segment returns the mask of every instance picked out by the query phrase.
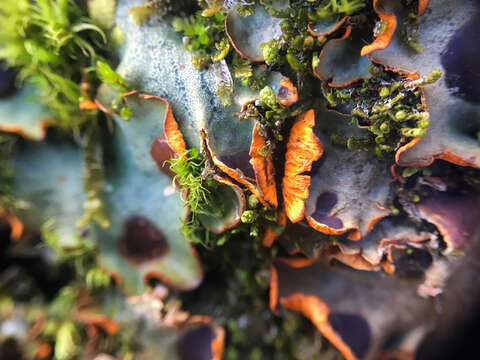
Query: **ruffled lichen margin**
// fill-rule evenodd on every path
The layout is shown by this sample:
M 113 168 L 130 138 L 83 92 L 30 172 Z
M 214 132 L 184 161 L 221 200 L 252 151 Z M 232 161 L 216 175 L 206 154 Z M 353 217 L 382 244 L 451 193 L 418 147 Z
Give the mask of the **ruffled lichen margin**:
M 26 356 L 64 359 L 101 354 L 188 359 L 235 359 L 243 353 L 253 358 L 301 358 L 306 343 L 314 359 L 341 354 L 346 360 L 413 355 L 430 329 L 446 327 L 470 312 L 477 292 L 467 293 L 461 311 L 437 313 L 429 298 L 448 306 L 470 278 L 479 240 L 479 98 L 474 85 L 476 70 L 468 60 L 479 55 L 467 47 L 479 9 L 475 1 L 421 1 L 404 3 L 386 0 L 304 1 L 207 2 L 127 1 L 91 0 L 81 4 L 59 0 L 30 1 L 8 2 L 0 15 L 11 21 L 0 34 L 3 58 L 10 68 L 0 74 L 6 85 L 0 95 L 1 163 L 0 212 L 12 242 L 4 256 L 9 262 L 32 245 L 31 235 L 41 230 L 41 241 L 54 251 L 53 262 L 41 252 L 34 253 L 42 267 L 55 271 L 70 269 L 49 290 L 33 290 L 45 303 L 23 302 L 38 315 L 17 308 L 18 294 L 11 293 L 12 279 L 1 283 L 2 319 L 17 316 L 30 325 L 33 333 L 17 336 L 17 343 L 30 342 Z M 141 320 L 147 323 L 138 348 L 131 332 Z M 289 312 L 299 312 L 311 321 L 312 325 Z M 22 31 L 17 32 L 19 19 L 24 19 Z M 384 347 L 394 337 L 395 347 Z

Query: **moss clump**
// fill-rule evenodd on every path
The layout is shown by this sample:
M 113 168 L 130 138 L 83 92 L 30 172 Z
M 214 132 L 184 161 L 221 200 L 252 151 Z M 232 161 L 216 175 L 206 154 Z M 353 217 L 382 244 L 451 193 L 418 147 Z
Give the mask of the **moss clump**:
M 264 133 L 263 135 L 267 138 L 269 143 L 277 143 L 283 141 L 283 129 L 290 119 L 306 111 L 310 107 L 310 102 L 306 100 L 291 106 L 284 106 L 278 103 L 275 92 L 268 86 L 266 86 L 261 89 L 259 94 L 260 99 L 254 103 L 248 104 L 245 110 L 239 114 L 239 119 L 247 119 L 258 122 L 262 127 Z M 272 147 L 269 151 L 273 151 Z
M 260 241 L 267 227 L 275 225 L 277 220 L 275 212 L 265 208 L 254 195 L 245 190 L 245 195 L 247 199 L 247 209 L 241 216 L 241 223 L 236 227 L 219 234 L 215 234 L 209 231 L 202 225 L 198 215 L 206 215 L 220 218 L 224 212 L 220 199 L 216 198 L 216 190 L 221 184 L 217 181 L 212 179 L 212 175 L 219 171 L 208 162 L 206 157 L 197 149 L 193 148 L 177 158 L 170 160 L 170 169 L 176 174 L 175 181 L 185 195 L 185 204 L 190 208 L 190 216 L 184 223 L 181 230 L 185 237 L 193 243 L 200 244 L 207 248 L 212 248 L 224 245 L 233 237 L 242 235 L 244 239 L 251 239 Z
M 234 77 L 240 79 L 242 85 L 246 87 L 250 87 L 252 90 L 259 91 L 264 88 L 267 84 L 268 78 L 271 72 L 264 66 L 254 66 L 251 62 L 243 58 L 236 53 L 233 56 L 232 66 L 233 64 L 233 73 Z
M 176 158 L 170 159 L 170 168 L 175 174 L 174 182 L 176 182 L 184 195 L 184 200 L 190 211 L 190 216 L 183 224 L 181 230 L 185 237 L 193 243 L 198 243 L 210 248 L 222 244 L 226 242 L 226 238 L 221 238 L 205 229 L 199 220 L 198 215 L 204 215 L 218 217 L 222 215 L 223 211 L 222 204 L 217 202 L 214 194 L 219 185 L 219 183 L 211 178 L 206 170 L 207 159 L 197 148 L 193 148 Z
M 283 43 L 280 39 L 272 39 L 271 41 L 265 42 L 260 45 L 261 51 L 262 49 L 264 59 L 266 64 L 269 65 L 278 64 L 282 63 L 283 59 L 282 51 Z
M 98 56 L 98 52 L 106 49 L 106 36 L 102 30 L 87 18 L 80 8 L 71 0 L 3 0 L 0 12 L 0 21 L 3 25 L 0 29 L 0 60 L 4 60 L 9 67 L 15 67 L 18 71 L 18 82 L 27 81 L 33 83 L 38 89 L 42 100 L 54 111 L 57 124 L 64 128 L 76 127 L 87 120 L 91 114 L 78 108 L 83 95 L 80 83 L 84 80 L 90 80 L 87 74 L 89 68 L 94 65 Z
M 181 190 L 187 192 L 185 202 L 191 211 L 196 214 L 201 214 L 213 216 L 217 216 L 221 215 L 221 210 L 217 209 L 214 201 L 213 192 L 219 183 L 203 174 L 206 164 L 206 158 L 197 148 L 193 148 L 176 158 L 170 159 L 170 169 L 176 174 L 174 180 L 177 183 Z
M 322 0 L 315 10 L 315 15 L 320 19 L 329 18 L 336 15 L 351 15 L 365 7 L 368 3 L 367 0 Z
M 361 141 L 357 139 L 345 139 L 345 143 L 350 140 L 351 146 L 346 146 L 353 149 L 367 148 L 369 143 L 380 158 L 391 157 L 399 147 L 412 138 L 425 137 L 429 124 L 429 114 L 423 110 L 420 93 L 418 86 L 431 83 L 439 79 L 438 71 L 434 71 L 423 79 L 415 81 L 405 80 L 395 73 L 386 71 L 379 67 L 371 67 L 372 78 L 343 88 L 324 88 L 324 95 L 331 107 L 336 108 L 343 105 L 350 109 L 351 118 L 360 125 L 367 127 L 371 135 Z
M 224 27 L 225 15 L 222 11 L 218 11 L 210 16 L 206 16 L 200 11 L 187 18 L 175 17 L 172 23 L 175 31 L 183 34 L 186 49 L 194 54 L 192 61 L 193 65 L 199 70 L 201 70 L 208 66 L 213 61 L 218 61 L 224 58 L 230 50 L 230 45 L 226 36 Z

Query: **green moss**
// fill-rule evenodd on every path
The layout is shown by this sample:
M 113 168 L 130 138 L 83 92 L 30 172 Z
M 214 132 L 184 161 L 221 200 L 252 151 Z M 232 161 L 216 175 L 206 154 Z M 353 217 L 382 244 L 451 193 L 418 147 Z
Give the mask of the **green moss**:
M 340 134 L 332 134 L 330 138 L 331 142 L 336 145 L 343 147 L 349 150 L 367 150 L 372 149 L 374 143 L 371 137 L 360 138 L 350 137 L 346 137 Z
M 219 216 L 222 212 L 218 209 L 215 209 L 214 199 L 211 191 L 217 187 L 218 182 L 204 177 L 202 173 L 205 167 L 206 159 L 197 148 L 193 148 L 176 158 L 170 159 L 170 169 L 176 174 L 174 180 L 179 186 L 181 190 L 188 191 L 185 203 L 193 213 L 215 216 Z
M 197 57 L 213 56 L 219 59 L 225 57 L 228 53 L 230 46 L 225 40 L 226 36 L 224 29 L 225 14 L 221 11 L 217 11 L 211 16 L 204 16 L 200 10 L 194 15 L 185 18 L 179 17 L 175 17 L 172 23 L 175 31 L 184 34 L 184 42 L 187 50 L 191 52 Z M 196 68 L 202 69 L 209 64 L 205 61 L 200 68 L 198 62 L 196 62 Z M 218 44 L 220 55 L 215 53 L 215 44 Z
M 252 202 L 248 202 L 248 209 L 241 215 L 241 223 L 234 228 L 226 231 L 220 234 L 215 234 L 205 229 L 194 212 L 192 210 L 190 218 L 183 224 L 181 231 L 185 237 L 195 244 L 200 244 L 206 248 L 211 249 L 217 248 L 229 243 L 232 238 L 240 237 L 245 240 L 248 239 L 252 241 L 260 241 L 265 231 L 267 226 L 274 226 L 276 221 L 276 213 L 267 209 L 258 203 L 254 205 Z M 210 205 L 218 207 L 218 201 Z M 246 197 L 253 196 L 247 192 Z
M 202 70 L 208 67 L 211 63 L 211 57 L 208 55 L 193 55 L 191 60 L 192 64 L 196 70 Z
M 383 98 L 389 96 L 390 94 L 389 88 L 384 86 L 379 89 L 379 96 Z
M 402 177 L 405 178 L 409 177 L 421 171 L 422 169 L 423 168 L 416 166 L 412 166 L 414 167 L 409 167 L 405 168 L 402 172 Z
M 253 90 L 258 91 L 265 87 L 267 83 L 270 72 L 268 69 L 261 65 L 254 68 L 252 63 L 247 60 L 242 58 L 237 54 L 235 54 L 233 60 L 233 64 L 234 74 L 235 78 L 240 78 L 242 85 L 246 87 L 249 87 Z
M 227 86 L 223 84 L 223 85 L 218 86 L 216 94 L 218 95 L 220 99 L 222 104 L 225 106 L 231 105 L 233 100 L 233 89 L 231 86 Z
M 101 289 L 106 288 L 110 285 L 112 280 L 110 275 L 102 269 L 98 268 L 92 268 L 87 271 L 85 278 L 85 282 L 88 289 L 92 290 L 97 289 Z
M 64 321 L 59 327 L 56 334 L 54 353 L 56 359 L 61 360 L 70 360 L 76 357 L 80 351 L 82 343 L 80 334 L 78 328 L 74 322 L 70 321 Z
M 351 15 L 365 7 L 367 4 L 367 0 L 323 0 L 316 9 L 316 16 L 321 19 L 329 18 L 336 15 Z
M 276 95 L 274 91 L 268 86 L 266 86 L 261 90 L 259 95 L 260 97 L 260 105 L 271 109 L 275 109 L 279 108 L 279 104 L 277 104 Z
M 185 204 L 190 208 L 190 216 L 183 224 L 181 230 L 183 234 L 190 242 L 202 245 L 209 248 L 220 245 L 226 242 L 226 238 L 221 238 L 205 229 L 198 218 L 199 214 L 214 216 L 221 216 L 223 210 L 217 203 L 214 196 L 215 189 L 219 186 L 219 183 L 205 176 L 204 174 L 206 163 L 206 158 L 198 149 L 194 148 L 176 158 L 170 160 L 170 169 L 176 174 L 174 180 L 185 195 Z
M 257 219 L 258 218 L 258 214 L 255 211 L 251 210 L 247 210 L 242 213 L 241 218 L 242 223 L 250 224 L 254 223 Z
M 106 36 L 101 28 L 91 22 L 72 0 L 40 0 L 33 2 L 29 0 L 3 0 L 0 12 L 0 21 L 3 25 L 0 29 L 0 60 L 4 60 L 8 66 L 17 68 L 19 72 L 18 78 L 20 82 L 27 81 L 33 83 L 39 90 L 42 100 L 54 111 L 57 124 L 65 128 L 77 127 L 89 118 L 89 112 L 79 110 L 79 101 L 82 96 L 80 82 L 87 68 L 93 65 L 98 56 L 98 52 L 106 48 Z
M 418 34 L 420 30 L 420 20 L 417 14 L 417 2 L 407 2 L 405 5 L 406 9 L 404 10 L 409 14 L 404 18 L 401 30 L 400 35 L 403 42 L 408 46 L 415 52 L 422 52 L 423 48 L 418 40 Z
M 267 65 L 271 65 L 277 63 L 281 63 L 283 58 L 281 54 L 282 43 L 281 40 L 277 39 L 272 39 L 271 41 L 265 42 L 260 45 L 260 47 L 263 53 L 264 60 Z
M 335 108 L 342 104 L 346 104 L 352 108 L 351 113 L 354 120 L 371 132 L 370 144 L 374 144 L 374 150 L 380 158 L 387 158 L 392 156 L 396 150 L 410 138 L 425 136 L 430 125 L 428 113 L 423 111 L 419 92 L 417 86 L 422 85 L 424 82 L 406 80 L 392 72 L 385 71 L 379 67 L 371 67 L 372 78 L 361 83 L 356 83 L 344 88 L 328 88 L 323 89 L 325 97 L 330 106 Z M 428 80 L 438 79 L 439 74 L 435 71 L 432 75 L 428 76 Z M 353 147 L 357 148 L 359 144 L 355 144 Z
M 297 72 L 303 72 L 307 69 L 306 68 L 298 58 L 293 54 L 289 52 L 288 52 L 286 56 L 287 61 L 291 68 L 293 70 Z
M 439 69 L 435 69 L 425 76 L 425 77 L 422 85 L 426 85 L 434 83 L 439 80 L 442 75 L 442 71 Z
M 214 248 L 226 244 L 231 237 L 242 236 L 259 242 L 267 226 L 276 224 L 276 213 L 265 208 L 254 195 L 245 190 L 247 200 L 247 209 L 241 216 L 242 223 L 236 227 L 221 234 L 215 234 L 204 228 L 197 215 L 222 216 L 223 212 L 220 201 L 214 196 L 219 183 L 209 177 L 211 173 L 215 173 L 219 169 L 212 169 L 204 155 L 194 147 L 178 158 L 170 160 L 170 169 L 176 174 L 175 180 L 186 196 L 185 201 L 190 210 L 190 216 L 184 223 L 181 230 L 185 237 L 193 243 L 202 245 L 207 248 Z
M 42 226 L 40 230 L 43 239 L 46 244 L 52 248 L 57 257 L 63 260 L 70 260 L 75 261 L 78 259 L 82 260 L 88 258 L 95 250 L 95 246 L 90 242 L 78 236 L 76 245 L 70 245 L 67 247 L 62 246 L 62 240 L 56 230 L 56 220 L 52 218 L 46 221 Z M 79 263 L 80 267 L 84 266 Z
M 231 46 L 228 38 L 223 38 L 221 41 L 216 43 L 215 46 L 218 51 L 219 52 L 214 55 L 213 54 L 212 60 L 215 62 L 225 59 L 225 58 L 228 54 L 231 48 Z
M 242 5 L 238 6 L 236 10 L 239 15 L 243 17 L 247 17 L 253 15 L 255 12 L 255 6 L 254 4 L 252 5 Z
M 98 78 L 104 83 L 113 88 L 122 94 L 133 90 L 126 80 L 113 70 L 107 62 L 98 60 L 96 63 L 96 68 L 95 68 Z
M 233 62 L 234 76 L 236 78 L 247 79 L 253 76 L 253 70 L 252 65 L 248 60 L 243 58 L 236 53 L 235 53 L 233 58 Z
M 132 7 L 129 11 L 129 13 L 133 21 L 139 26 L 143 25 L 146 21 L 147 21 L 155 14 L 155 10 L 153 6 L 151 6 L 151 3 L 146 3 L 148 4 L 138 6 L 136 7 Z
M 128 121 L 131 117 L 132 113 L 129 107 L 127 99 L 123 96 L 124 94 L 134 90 L 132 86 L 121 76 L 111 68 L 109 64 L 103 61 L 97 61 L 96 66 L 94 69 L 99 79 L 105 84 L 111 87 L 116 90 L 119 94 L 110 104 L 115 111 L 119 114 L 121 118 Z

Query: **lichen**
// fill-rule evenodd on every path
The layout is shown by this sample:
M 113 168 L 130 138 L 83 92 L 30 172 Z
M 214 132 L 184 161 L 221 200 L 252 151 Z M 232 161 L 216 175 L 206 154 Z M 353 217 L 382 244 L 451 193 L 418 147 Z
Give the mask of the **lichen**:
M 140 32 L 159 21 L 169 23 L 181 34 L 195 69 L 210 71 L 198 75 L 207 83 L 213 69 L 218 97 L 224 105 L 239 107 L 235 92 L 238 84 L 249 88 L 249 102 L 231 118 L 222 119 L 221 127 L 228 130 L 232 126 L 245 129 L 246 145 L 251 125 L 263 142 L 249 151 L 255 179 L 235 178 L 214 165 L 217 159 L 200 137 L 201 149 L 193 148 L 176 155 L 167 163 L 175 175 L 171 184 L 167 183 L 159 198 L 181 196 L 186 207 L 181 229 L 167 229 L 185 243 L 188 254 L 199 255 L 204 269 L 204 282 L 193 290 L 175 292 L 165 301 L 166 287 L 153 275 L 143 287 L 146 296 L 162 300 L 155 309 L 141 310 L 153 316 L 159 316 L 161 327 L 167 324 L 168 314 L 186 315 L 181 308 L 193 314 L 208 314 L 227 331 L 224 359 L 337 359 L 341 356 L 307 320 L 278 306 L 278 316 L 273 314 L 268 302 L 271 267 L 276 259 L 294 256 L 296 262 L 306 257 L 322 256 L 335 265 L 344 255 L 342 246 L 357 246 L 359 258 L 367 253 L 366 238 L 347 238 L 350 234 L 335 236 L 316 233 L 302 220 L 307 210 L 303 209 L 297 224 L 287 223 L 288 201 L 281 183 L 295 162 L 301 168 L 294 176 L 322 181 L 329 176 L 321 168 L 340 146 L 353 152 L 345 154 L 370 156 L 374 151 L 382 161 L 377 162 L 382 171 L 391 165 L 391 177 L 385 187 L 391 193 L 386 201 L 374 205 L 397 221 L 413 221 L 416 229 L 437 239 L 434 249 L 425 244 L 425 250 L 444 260 L 445 236 L 434 223 L 419 215 L 418 208 L 434 191 L 467 194 L 479 192 L 480 176 L 478 170 L 437 161 L 430 166 L 396 166 L 394 156 L 400 147 L 427 134 L 431 122 L 422 102 L 423 87 L 436 82 L 443 75 L 438 69 L 419 79 L 413 80 L 377 65 L 370 66 L 369 80 L 356 80 L 347 86 L 333 87 L 315 77 L 312 69 L 317 67 L 325 44 L 341 37 L 347 28 L 376 36 L 385 31 L 385 22 L 376 22 L 370 0 L 309 0 L 291 1 L 282 9 L 274 0 L 242 1 L 200 0 L 194 11 L 188 8 L 179 10 L 172 0 L 154 0 L 137 4 L 129 13 Z M 136 332 L 145 326 L 132 323 L 116 335 L 74 319 L 79 300 L 86 295 L 97 305 L 107 305 L 119 292 L 114 283 L 127 277 L 113 276 L 99 263 L 110 256 L 119 261 L 114 250 L 103 250 L 103 238 L 96 244 L 90 236 L 99 231 L 122 231 L 118 229 L 101 230 L 112 224 L 117 225 L 115 215 L 103 202 L 116 187 L 107 185 L 110 144 L 119 130 L 99 109 L 127 120 L 134 117 L 127 98 L 138 89 L 114 70 L 116 61 L 104 39 L 114 40 L 116 30 L 121 43 L 121 29 L 114 27 L 115 1 L 90 0 L 90 18 L 70 0 L 6 1 L 5 8 L 0 9 L 0 19 L 13 18 L 0 33 L 0 57 L 19 70 L 19 80 L 33 81 L 42 92 L 42 98 L 56 113 L 59 125 L 72 131 L 66 136 L 79 142 L 84 156 L 83 190 L 85 214 L 77 224 L 75 243 L 64 247 L 60 227 L 62 218 L 50 218 L 40 229 L 43 245 L 39 257 L 49 277 L 60 276 L 61 280 L 45 283 L 24 273 L 28 266 L 17 263 L 16 254 L 22 247 L 13 245 L 2 255 L 2 264 L 15 264 L 20 286 L 14 286 L 17 279 L 0 282 L 0 320 L 10 317 L 20 307 L 36 310 L 26 316 L 29 326 L 44 320 L 44 326 L 25 348 L 29 357 L 53 357 L 63 360 L 93 357 L 90 350 L 130 360 L 142 351 L 142 337 Z M 280 19 L 281 36 L 261 45 L 265 63 L 251 62 L 241 57 L 225 33 L 225 15 L 232 10 L 244 17 L 252 16 L 257 6 L 264 6 L 270 15 Z M 355 131 L 357 125 L 367 130 L 361 138 L 322 129 L 326 117 L 311 118 L 304 139 L 292 130 L 297 116 L 310 110 L 315 113 L 327 101 L 329 110 L 347 114 Z M 11 165 L 18 136 L 2 135 L 0 139 L 0 205 L 3 216 L 18 205 L 12 194 Z M 217 192 L 223 186 L 243 200 L 231 227 L 217 234 L 207 228 L 202 215 L 223 219 L 226 205 Z M 181 114 L 183 103 L 170 94 L 151 92 L 171 100 L 172 111 L 179 120 L 177 132 L 185 131 L 190 145 L 200 124 L 208 127 L 210 119 L 192 114 L 186 120 Z M 415 50 L 421 50 L 416 37 L 419 21 L 416 15 L 410 15 L 405 25 L 404 41 Z M 270 165 L 264 167 L 269 187 L 275 190 L 275 202 L 267 203 L 254 163 L 258 159 Z M 269 80 L 278 75 L 287 80 L 295 92 L 295 101 L 289 104 L 281 103 L 277 84 Z M 311 34 L 307 25 L 322 21 L 334 23 L 345 16 L 349 17 L 327 35 Z M 116 96 L 109 105 L 93 101 L 101 83 L 116 91 Z M 289 153 L 287 139 L 306 142 L 305 152 L 316 150 L 314 156 L 307 156 L 297 148 Z M 347 162 L 343 156 L 338 162 L 349 171 L 361 174 L 367 164 Z M 335 178 L 339 198 L 346 187 L 354 184 L 349 176 Z M 174 273 L 185 262 L 161 258 L 162 265 Z M 383 270 L 392 272 L 393 262 L 389 253 L 382 260 Z M 27 301 L 15 292 L 26 287 L 32 300 Z M 264 237 L 270 230 L 276 237 L 267 244 Z M 21 245 L 35 252 L 40 248 L 26 242 Z M 417 2 L 407 1 L 408 11 L 412 14 Z M 154 139 L 167 147 L 169 142 L 161 137 Z M 117 234 L 111 240 L 115 250 L 119 241 Z M 301 189 L 309 198 L 309 183 Z M 405 252 L 411 256 L 413 247 L 408 243 Z M 213 94 L 209 104 L 217 104 L 219 100 Z M 479 134 L 476 128 L 471 130 L 475 141 Z M 119 127 L 139 124 L 118 122 Z M 104 172 L 103 148 L 108 171 Z M 367 227 L 377 227 L 375 218 Z M 140 298 L 129 297 L 130 305 Z M 138 209 L 144 209 L 149 204 L 138 204 Z M 424 249 L 424 241 L 414 246 Z M 57 138 L 66 134 L 54 132 Z M 40 21 L 32 21 L 33 13 Z

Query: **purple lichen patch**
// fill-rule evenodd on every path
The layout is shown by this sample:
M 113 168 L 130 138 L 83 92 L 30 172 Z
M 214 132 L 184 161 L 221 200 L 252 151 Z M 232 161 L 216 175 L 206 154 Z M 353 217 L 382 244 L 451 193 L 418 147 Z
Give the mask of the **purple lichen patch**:
M 480 212 L 480 202 L 478 197 L 472 196 L 453 194 L 442 192 L 436 192 L 419 203 L 418 208 L 422 217 L 436 226 L 442 235 L 444 240 L 449 248 L 458 249 L 464 248 L 472 237 L 479 231 L 480 223 L 479 224 Z
M 246 176 L 250 178 L 254 179 L 255 177 L 254 171 L 252 166 L 250 163 L 250 159 L 249 150 L 241 151 L 233 154 L 223 155 L 219 155 L 219 160 L 230 168 L 233 169 L 239 169 Z
M 338 198 L 336 194 L 331 192 L 323 192 L 317 199 L 316 206 L 315 210 L 311 216 L 317 222 L 328 226 L 335 229 L 341 229 L 343 226 L 343 222 L 338 218 L 334 216 L 328 216 L 329 213 L 338 202 Z
M 180 360 L 211 360 L 213 357 L 211 345 L 216 336 L 216 335 L 210 326 L 204 325 L 187 332 L 182 335 L 177 344 L 177 349 Z
M 467 101 L 478 104 L 480 103 L 480 61 L 480 47 L 476 45 L 480 42 L 480 28 L 478 25 L 480 21 L 480 11 L 476 16 L 472 17 L 468 23 L 456 31 L 449 41 L 444 51 L 441 56 L 441 61 L 445 71 L 445 80 L 450 91 L 457 96 Z
M 371 339 L 371 332 L 370 327 L 367 321 L 364 317 L 355 314 L 341 313 L 329 313 L 328 320 L 335 332 L 339 334 L 345 343 L 349 345 L 350 348 L 358 358 L 362 358 L 366 355 Z

